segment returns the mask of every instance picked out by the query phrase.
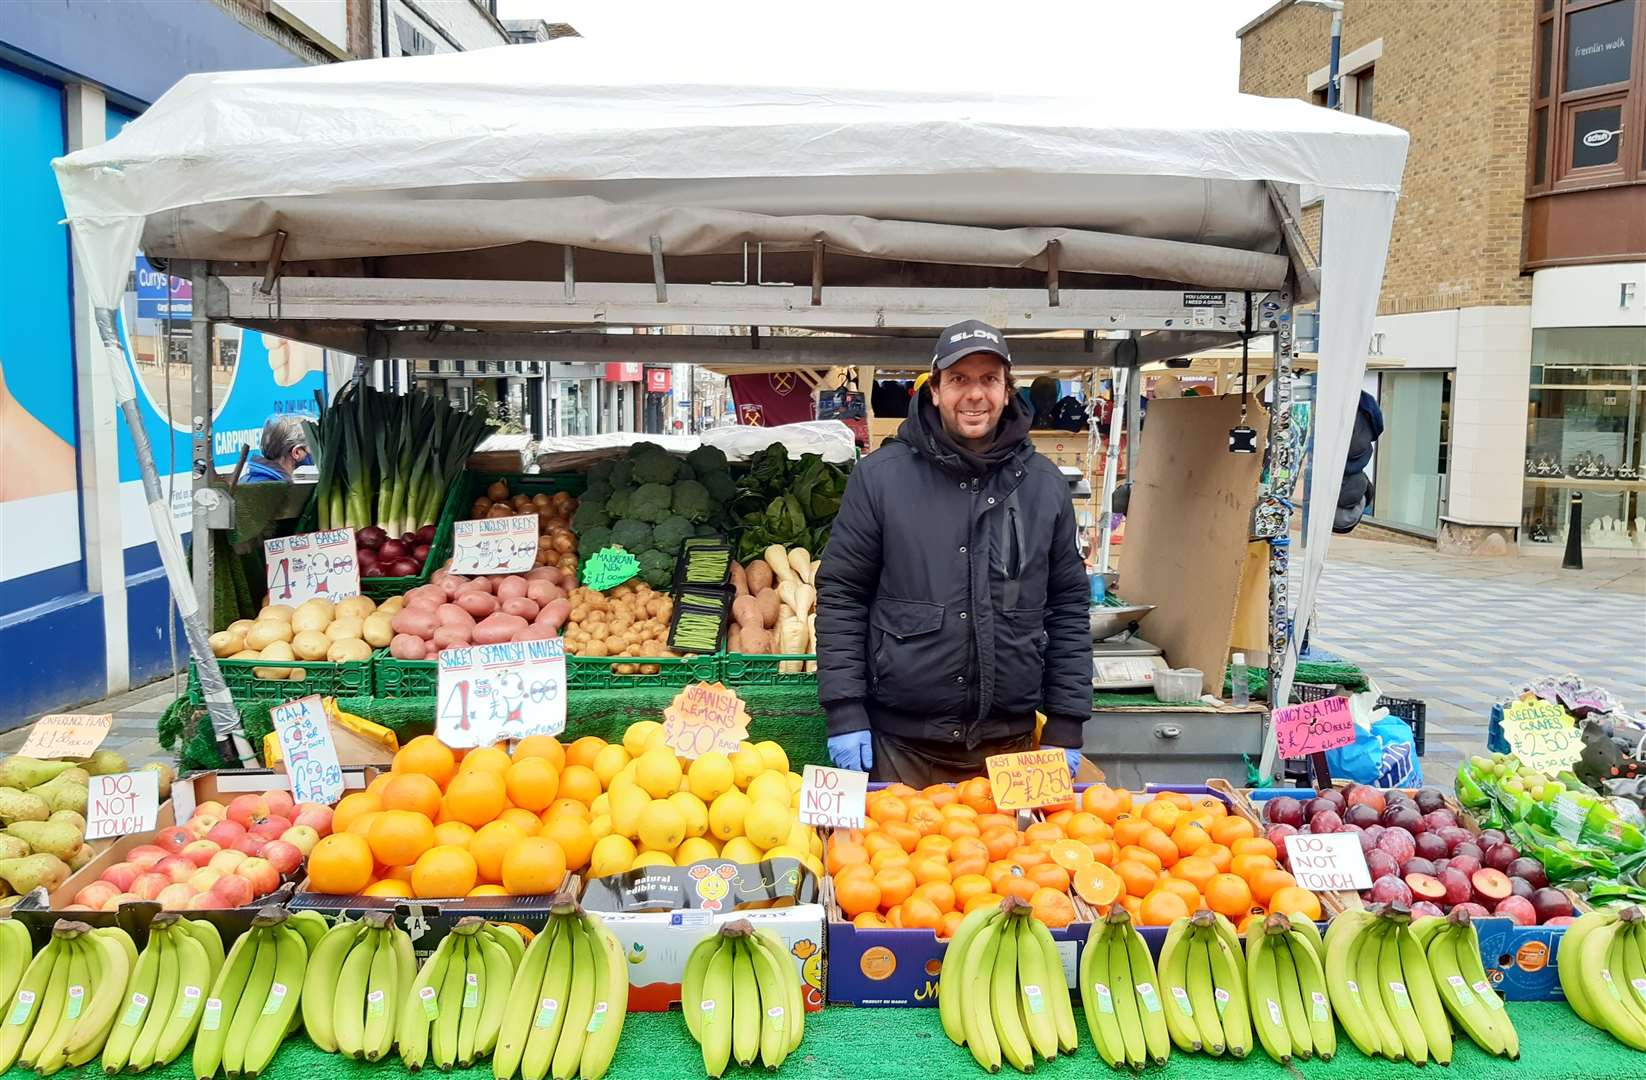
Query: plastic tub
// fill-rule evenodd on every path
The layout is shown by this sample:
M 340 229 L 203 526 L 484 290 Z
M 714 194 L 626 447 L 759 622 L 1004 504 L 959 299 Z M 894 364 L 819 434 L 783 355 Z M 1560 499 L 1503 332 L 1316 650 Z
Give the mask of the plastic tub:
M 1161 702 L 1179 702 L 1196 701 L 1200 697 L 1203 675 L 1199 669 L 1184 668 L 1156 672 L 1154 680 L 1154 690 L 1157 700 Z

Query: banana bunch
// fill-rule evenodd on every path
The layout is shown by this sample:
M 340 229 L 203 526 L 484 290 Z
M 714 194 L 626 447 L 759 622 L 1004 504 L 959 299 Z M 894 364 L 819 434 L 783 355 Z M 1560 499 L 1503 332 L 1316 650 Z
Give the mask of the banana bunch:
M 967 1046 L 976 1061 L 989 1072 L 998 1071 L 1003 1060 L 1020 1071 L 1032 1071 L 1037 1053 L 1045 1061 L 1079 1048 L 1072 1005 L 1060 958 L 1049 930 L 1021 901 L 1009 897 L 998 906 L 975 909 L 960 923 L 944 954 L 939 979 L 939 1015 L 945 1032 L 956 1045 Z
M 1638 905 L 1587 912 L 1566 928 L 1557 956 L 1558 975 L 1569 1006 L 1587 1023 L 1606 1032 L 1633 1049 L 1646 1051 L 1646 915 Z M 5 1060 L 0 1046 L 0 1064 Z
M 98 1057 L 114 1028 L 138 954 L 127 933 L 117 928 L 95 929 L 78 921 L 60 920 L 54 925 L 50 942 L 29 962 L 27 933 L 19 938 L 14 929 L 0 933 L 0 957 L 6 970 L 0 974 L 0 981 L 8 981 L 20 972 L 12 1002 L 0 1028 L 0 1073 L 16 1064 L 35 1069 L 42 1076 L 51 1075 L 66 1066 L 81 1066 Z
M 597 1080 L 605 1074 L 614 1056 L 628 1008 L 628 964 L 622 945 L 597 916 L 582 911 L 574 903 L 556 902 L 544 929 L 535 936 L 520 958 L 504 1010 L 493 1057 L 493 1074 L 496 1080 L 510 1080 L 518 1073 L 526 1080 L 565 1080 L 578 1075 L 584 1080 Z M 425 1002 L 432 983 L 419 978 L 419 992 Z
M 1478 937 L 1468 911 L 1455 909 L 1450 915 L 1427 917 L 1413 921 L 1410 931 L 1423 950 L 1446 1011 L 1460 1028 L 1484 1051 L 1516 1060 L 1519 1056 L 1518 1036 L 1501 1001 L 1487 980 L 1480 955 Z
M 1333 1008 L 1347 1035 L 1363 1054 L 1422 1065 L 1431 1059 L 1445 1066 L 1452 1059 L 1451 1027 L 1420 937 L 1411 930 L 1409 913 L 1405 908 L 1385 905 L 1371 910 L 1353 909 L 1333 919 L 1324 940 L 1326 981 Z M 1254 1022 L 1263 1030 L 1255 985 L 1252 991 Z
M 1248 926 L 1246 963 L 1250 1014 L 1259 1041 L 1274 1061 L 1285 1064 L 1294 1057 L 1305 1059 L 1314 1055 L 1328 1061 L 1336 1052 L 1336 1032 L 1324 970 L 1324 945 L 1313 923 L 1303 919 L 1295 921 L 1284 913 L 1275 913 Z
M 1162 1066 L 1168 1060 L 1172 1043 L 1159 990 L 1156 969 L 1147 946 L 1124 908 L 1116 904 L 1103 920 L 1093 922 L 1080 962 L 1080 986 L 1085 1014 L 1100 1056 L 1112 1069 L 1141 1069 L 1151 1062 Z
M 718 1079 L 732 1059 L 746 1067 L 758 1060 L 768 1069 L 775 1069 L 800 1045 L 805 1027 L 800 974 L 779 939 L 744 919 L 725 923 L 697 944 L 687 959 L 682 986 L 682 1007 L 688 1030 L 700 1046 L 707 1075 Z
M 429 1062 L 445 1071 L 459 1065 L 466 1067 L 497 1048 L 518 967 L 524 962 L 525 946 L 516 930 L 472 916 L 460 919 L 419 969 L 412 966 L 409 938 L 404 945 L 407 976 L 398 983 L 400 1000 L 396 1022 L 381 1045 L 379 1056 L 397 1041 L 403 1062 L 414 1071 Z M 368 1019 L 372 1010 L 371 991 L 363 980 L 358 987 L 365 997 Z M 373 1060 L 372 1033 L 369 1018 L 366 1058 Z M 340 1026 L 337 1037 L 340 1049 L 350 1053 Z M 372 963 L 374 981 L 380 965 Z M 349 980 L 347 964 L 343 980 Z
M 1233 925 L 1225 916 L 1203 909 L 1191 917 L 1178 919 L 1170 926 L 1160 954 L 1158 972 L 1166 995 L 1165 1022 L 1173 1044 L 1186 1053 L 1203 1050 L 1214 1057 L 1226 1053 L 1242 1059 L 1252 1050 L 1251 1018 L 1248 1007 L 1245 963 L 1240 940 Z
M 391 913 L 373 910 L 357 921 L 340 921 L 327 930 L 312 949 L 302 988 L 301 1021 L 311 1041 L 320 1049 L 376 1062 L 394 1048 L 402 1013 L 417 969 L 410 936 L 394 926 Z
M 148 941 L 132 971 L 126 1003 L 104 1046 L 101 1062 L 106 1073 L 113 1075 L 124 1070 L 139 1072 L 174 1061 L 190 1043 L 202 1019 L 202 1006 L 224 962 L 224 950 L 218 930 L 210 922 L 186 918 L 174 912 L 160 912 L 150 924 Z
M 288 913 L 284 908 L 272 906 L 262 909 L 229 950 L 205 1001 L 194 1044 L 193 1067 L 197 1080 L 209 1080 L 221 1069 L 228 1077 L 251 1080 L 266 1069 L 283 1040 L 299 1023 L 299 1005 L 311 948 L 316 947 L 326 931 L 325 919 L 315 912 Z

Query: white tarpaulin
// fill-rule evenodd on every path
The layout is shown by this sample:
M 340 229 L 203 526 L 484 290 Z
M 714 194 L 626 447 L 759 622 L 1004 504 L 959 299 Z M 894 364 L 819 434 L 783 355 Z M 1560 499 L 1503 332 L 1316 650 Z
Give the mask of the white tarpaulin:
M 570 40 L 434 56 L 186 77 L 115 139 L 55 162 L 77 249 L 97 308 L 115 309 L 140 241 L 149 255 L 264 261 L 277 229 L 287 232 L 286 261 L 477 249 L 529 240 L 640 254 L 657 235 L 669 254 L 734 252 L 751 239 L 894 259 L 994 266 L 1040 266 L 1047 239 L 1060 239 L 1062 270 L 1135 275 L 1210 287 L 1270 289 L 1283 280 L 1280 233 L 1264 182 L 1323 190 L 1326 234 L 1314 506 L 1297 624 L 1306 623 L 1324 555 L 1407 147 L 1404 131 L 1293 100 L 1179 94 L 1169 85 L 1052 96 L 1009 91 L 914 92 L 829 86 L 827 56 L 785 51 L 777 78 L 741 78 L 742 60 Z

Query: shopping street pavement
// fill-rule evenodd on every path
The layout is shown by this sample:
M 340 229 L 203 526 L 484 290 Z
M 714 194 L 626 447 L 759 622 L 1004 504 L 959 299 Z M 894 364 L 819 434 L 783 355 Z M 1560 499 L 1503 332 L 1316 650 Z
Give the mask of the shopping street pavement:
M 1427 703 L 1427 757 L 1430 781 L 1446 783 L 1458 759 L 1482 750 L 1491 706 L 1537 675 L 1573 672 L 1610 689 L 1632 708 L 1646 709 L 1646 558 L 1591 560 L 1583 571 L 1562 571 L 1558 561 L 1546 558 L 1445 556 L 1428 549 L 1353 537 L 1334 539 L 1323 579 L 1315 633 L 1316 645 L 1361 665 L 1387 696 L 1422 699 Z M 171 757 L 156 740 L 156 722 L 184 683 L 170 678 L 75 711 L 114 713 L 117 721 L 105 745 L 124 754 L 133 764 Z M 0 734 L 0 754 L 15 751 L 26 735 L 26 727 Z

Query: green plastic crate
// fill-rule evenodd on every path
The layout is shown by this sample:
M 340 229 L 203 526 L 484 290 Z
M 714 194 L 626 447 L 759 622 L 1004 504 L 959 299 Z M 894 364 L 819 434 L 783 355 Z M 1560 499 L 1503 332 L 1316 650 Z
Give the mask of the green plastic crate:
M 648 686 L 684 686 L 697 682 L 715 682 L 721 680 L 720 656 L 714 655 L 656 659 L 592 657 L 573 656 L 568 654 L 568 688 L 573 689 L 611 689 Z M 615 663 L 656 664 L 661 670 L 655 674 L 616 674 L 611 669 Z
M 339 663 L 320 661 L 274 661 L 218 659 L 217 663 L 234 698 L 241 702 L 282 702 L 314 694 L 326 696 L 361 696 L 371 694 L 374 660 Z M 303 669 L 303 680 L 278 680 L 257 678 L 252 669 L 270 667 Z M 204 704 L 195 663 L 190 660 L 188 694 L 194 704 Z
M 394 577 L 361 577 L 361 594 L 380 603 L 427 582 L 432 572 L 451 557 L 454 522 L 465 503 L 466 485 L 460 479 L 451 486 L 442 505 L 429 555 L 420 574 Z M 298 532 L 315 531 L 317 519 L 317 506 L 312 496 L 297 528 Z
M 782 673 L 779 669 L 780 663 L 786 661 L 816 662 L 816 654 L 783 654 L 757 655 L 734 653 L 726 653 L 721 657 L 722 677 L 725 684 L 730 687 L 756 685 L 785 685 L 806 682 L 817 683 L 816 671 L 794 673 Z
M 435 697 L 437 688 L 437 660 L 402 660 L 391 657 L 387 649 L 379 649 L 373 655 L 373 674 L 374 696 L 381 698 Z

